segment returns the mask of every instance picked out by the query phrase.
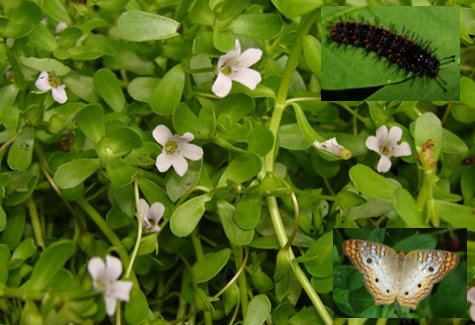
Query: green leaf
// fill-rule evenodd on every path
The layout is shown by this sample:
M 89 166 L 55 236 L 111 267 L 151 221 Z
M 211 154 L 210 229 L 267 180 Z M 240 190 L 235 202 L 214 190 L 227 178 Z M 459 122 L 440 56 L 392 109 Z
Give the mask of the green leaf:
M 261 161 L 256 155 L 243 153 L 235 157 L 227 167 L 223 173 L 218 183 L 217 187 L 225 186 L 228 180 L 231 180 L 237 183 L 241 183 L 247 181 L 251 179 L 260 171 L 261 167 Z
M 459 153 L 463 154 L 468 153 L 469 149 L 466 143 L 455 134 L 451 132 L 444 128 L 442 130 L 442 149 L 441 147 L 442 152 L 449 153 Z
M 7 265 L 10 258 L 10 249 L 7 245 L 3 244 L 0 244 L 0 265 L 6 266 Z M 3 267 L 1 268 L 0 269 L 0 281 L 3 285 L 7 282 L 9 271 L 8 267 Z
M 271 308 L 271 303 L 268 297 L 264 293 L 256 296 L 250 301 L 247 312 L 245 319 L 244 317 L 243 325 L 259 325 L 264 324 L 267 318 L 270 314 Z
M 35 242 L 32 238 L 28 238 L 23 240 L 15 250 L 10 260 L 10 263 L 16 260 L 23 262 L 37 253 L 38 248 L 35 243 Z M 9 265 L 9 266 L 11 270 L 11 265 Z
M 278 8 L 278 10 L 288 18 L 294 18 L 303 15 L 312 11 L 324 5 L 324 2 L 321 0 L 272 0 L 273 4 Z
M 106 168 L 107 174 L 112 184 L 118 187 L 122 187 L 128 185 L 133 181 L 133 177 L 137 170 L 137 169 L 123 161 L 124 160 L 112 160 L 107 163 Z
M 334 232 L 330 231 L 319 237 L 305 253 L 302 257 L 303 260 L 307 260 L 304 264 L 309 273 L 313 276 L 321 278 L 326 277 L 332 274 L 333 270 L 333 233 Z
M 29 34 L 41 20 L 43 16 L 42 10 L 39 5 L 32 1 L 23 1 L 17 8 L 13 9 L 9 12 L 10 16 L 10 19 L 6 27 L 1 31 L 1 35 L 6 38 L 14 38 L 16 39 L 21 38 Z
M 296 123 L 292 123 L 290 124 L 280 125 L 278 134 L 279 142 L 279 146 L 286 149 L 293 150 L 304 150 L 310 147 L 311 145 L 306 139 L 303 135 L 298 124 Z
M 236 207 L 234 214 L 234 218 L 236 222 L 241 228 L 246 229 L 254 229 L 257 225 L 260 219 L 261 213 L 261 209 L 262 199 L 259 193 L 259 189 L 260 188 L 256 187 L 247 193 L 242 196 Z
M 63 22 L 68 24 L 69 25 L 72 23 L 67 11 L 66 10 L 63 5 L 59 0 L 44 0 L 42 3 L 42 7 L 45 13 L 53 18 L 59 22 Z
M 271 131 L 267 128 L 258 126 L 253 128 L 250 133 L 245 140 L 248 144 L 248 151 L 256 154 L 263 157 L 271 150 L 274 144 L 274 137 Z
M 378 174 L 370 168 L 362 164 L 358 164 L 350 169 L 350 179 L 354 182 L 355 186 L 361 193 L 371 197 L 383 200 L 389 201 L 393 201 L 394 192 L 396 189 L 401 187 L 399 184 Z
M 109 146 L 113 152 L 118 153 L 129 151 L 138 148 L 142 147 L 142 138 L 138 132 L 131 128 L 127 127 L 122 127 L 114 131 L 109 135 L 110 139 Z
M 134 286 L 131 291 L 130 296 L 130 300 L 126 303 L 125 308 L 125 313 L 124 313 L 127 323 L 132 324 L 140 324 L 144 322 L 147 317 L 150 311 L 147 298 L 143 292 L 141 291 L 139 287 Z
M 31 126 L 27 126 L 20 132 L 11 146 L 8 154 L 7 161 L 10 168 L 14 170 L 25 170 L 31 165 L 32 159 L 35 136 L 34 127 Z
M 228 27 L 230 31 L 236 34 L 250 37 L 261 40 L 269 40 L 274 38 L 281 32 L 283 25 L 282 20 L 275 14 L 248 14 L 244 15 L 241 15 L 234 19 Z
M 463 171 L 460 184 L 462 194 L 465 206 L 466 205 L 470 205 L 470 203 L 475 194 L 475 166 L 472 165 Z
M 160 202 L 165 206 L 164 217 L 170 217 L 174 209 L 174 205 L 173 204 L 167 195 L 164 191 L 158 184 L 154 182 L 149 179 L 141 177 L 139 180 L 139 187 L 141 191 L 149 203 L 152 204 L 155 202 Z
M 48 246 L 44 252 L 40 256 L 34 267 L 30 279 L 21 287 L 24 289 L 40 291 L 45 290 L 49 282 L 53 280 L 57 273 L 62 269 L 65 264 L 72 256 L 75 252 L 75 245 L 73 241 L 69 240 L 59 240 Z
M 122 9 L 128 4 L 129 0 L 98 0 L 94 2 L 94 4 L 108 11 L 116 12 Z
M 239 246 L 248 245 L 252 241 L 254 234 L 254 230 L 249 230 L 243 229 L 236 223 L 234 219 L 234 215 L 235 207 L 228 202 L 220 199 L 217 203 L 218 214 L 225 233 L 227 238 L 235 245 Z
M 100 141 L 105 134 L 104 113 L 102 106 L 99 104 L 90 104 L 85 106 L 82 110 L 77 113 L 75 119 L 80 129 L 91 142 L 96 143 Z
M 182 177 L 175 173 L 172 173 L 168 179 L 166 185 L 166 190 L 168 195 L 173 202 L 177 201 L 181 197 L 192 187 L 196 185 L 199 181 L 203 163 L 202 159 L 196 161 L 190 161 L 188 169 L 184 176 Z
M 95 73 L 94 78 L 94 85 L 96 89 L 99 94 L 104 100 L 114 111 L 118 112 L 123 110 L 125 106 L 125 98 L 123 93 L 119 82 L 115 74 L 111 70 L 107 69 L 100 69 Z
M 177 208 L 175 210 L 171 217 L 170 224 L 171 230 L 176 236 L 180 237 L 184 237 L 189 235 L 195 228 L 199 222 L 204 213 L 205 209 L 205 203 L 211 200 L 212 197 L 207 194 L 205 194 L 189 200 L 184 203 Z
M 118 21 L 118 26 L 119 30 L 126 40 L 139 42 L 143 41 L 168 39 L 177 35 L 177 30 L 179 26 L 178 22 L 172 19 L 163 16 L 141 11 L 132 10 L 126 12 L 121 15 Z
M 212 130 L 209 125 L 202 122 L 190 109 L 186 104 L 187 103 L 181 102 L 176 108 L 173 113 L 173 126 L 177 133 L 182 134 L 187 132 L 191 132 L 196 138 L 200 139 L 207 138 Z M 200 113 L 205 110 L 201 110 Z
M 180 63 L 167 72 L 156 88 L 152 92 L 150 99 L 150 106 L 155 113 L 162 115 L 171 115 L 180 102 L 183 93 L 185 82 L 185 73 Z
M 195 263 L 192 268 L 193 272 L 198 283 L 202 283 L 207 282 L 216 276 L 222 269 L 227 263 L 232 252 L 232 249 L 226 248 L 214 253 L 205 256 L 204 260 Z
M 437 200 L 439 214 L 440 218 L 452 224 L 457 227 L 466 228 L 470 231 L 475 231 L 475 224 L 473 221 L 474 214 L 473 207 L 467 206 L 439 200 Z
M 321 80 L 321 46 L 320 41 L 311 35 L 305 35 L 303 39 L 303 50 L 306 61 L 309 67 L 314 74 Z
M 416 206 L 416 202 L 407 190 L 403 188 L 397 188 L 394 192 L 394 206 L 396 210 L 400 216 L 410 227 L 415 228 L 427 228 L 428 226 L 425 222 L 422 214 L 418 210 Z
M 100 163 L 98 159 L 78 159 L 64 164 L 59 167 L 56 171 L 53 178 L 55 182 L 61 189 L 65 189 L 72 188 L 80 184 L 93 174 L 99 167 Z
M 442 140 L 443 134 L 442 129 L 441 122 L 437 116 L 431 112 L 427 112 L 420 116 L 416 121 L 414 135 L 417 151 L 421 154 L 422 150 L 422 146 L 430 140 L 434 141 L 434 145 L 430 147 L 434 161 L 438 161 L 439 156 L 442 145 Z
M 475 109 L 475 81 L 465 76 L 463 76 L 460 80 L 460 101 L 472 109 Z M 472 113 L 473 115 L 473 110 Z
M 51 33 L 46 26 L 40 23 L 36 25 L 34 29 L 29 33 L 28 38 L 29 44 L 44 50 L 48 52 L 52 52 L 58 48 L 58 43 L 55 37 Z
M 139 77 L 132 79 L 127 88 L 128 92 L 133 99 L 137 101 L 144 102 L 148 102 L 150 98 L 152 91 L 156 88 L 160 81 L 161 80 L 157 78 L 147 77 Z

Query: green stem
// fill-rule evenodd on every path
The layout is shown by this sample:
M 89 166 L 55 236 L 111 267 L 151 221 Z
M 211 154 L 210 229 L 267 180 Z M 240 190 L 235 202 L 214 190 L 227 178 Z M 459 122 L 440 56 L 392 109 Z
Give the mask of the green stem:
M 26 201 L 27 208 L 28 208 L 35 237 L 38 248 L 39 246 L 43 252 L 46 247 L 43 237 L 42 233 L 42 229 L 35 203 L 31 194 Z
M 374 128 L 374 125 L 371 119 L 363 117 L 353 110 L 347 105 L 343 102 L 337 102 L 334 102 L 343 108 L 349 113 L 359 120 L 364 124 L 367 129 L 371 129 Z
M 134 248 L 130 257 L 130 262 L 124 276 L 125 279 L 129 279 L 128 278 L 132 270 L 133 265 L 139 248 L 140 247 L 140 243 L 142 236 L 143 225 L 142 224 L 142 220 L 139 202 L 139 197 L 138 182 L 137 177 L 134 182 L 134 190 L 136 209 L 136 214 L 138 227 L 137 232 L 137 236 Z
M 272 114 L 269 125 L 269 129 L 273 133 L 275 141 L 272 149 L 266 156 L 264 162 L 264 167 L 266 172 L 273 172 L 274 160 L 277 149 L 277 136 L 283 113 L 286 106 L 286 99 L 290 85 L 293 73 L 297 65 L 302 49 L 302 37 L 306 35 L 320 13 L 316 11 L 303 18 L 298 31 L 297 37 L 286 64 Z M 332 319 L 326 308 L 312 286 L 307 277 L 301 268 L 297 263 L 290 263 L 293 272 L 310 299 L 326 325 L 329 325 L 333 323 Z M 281 218 L 276 197 L 267 197 L 268 207 L 273 224 L 280 246 L 284 247 L 288 240 L 283 223 Z M 291 247 L 289 253 L 291 262 L 295 257 Z
M 130 261 L 127 250 L 125 248 L 119 238 L 107 225 L 107 224 L 100 214 L 90 205 L 88 201 L 81 197 L 77 201 L 77 203 L 81 208 L 93 221 L 103 233 L 110 242 L 115 248 L 124 266 L 124 268 L 128 268 Z M 130 280 L 134 281 L 134 286 L 139 287 L 139 284 L 136 277 L 134 272 L 131 272 L 130 276 Z
M 194 248 L 197 261 L 203 261 L 204 259 L 204 255 L 202 246 L 200 241 L 198 232 L 196 228 L 195 228 L 190 237 L 191 237 L 192 243 Z M 203 311 L 204 316 L 204 320 L 206 325 L 212 325 L 212 316 L 211 312 L 207 311 Z M 208 294 L 207 286 L 206 289 L 205 293 Z
M 238 285 L 240 293 L 240 299 L 241 309 L 243 320 L 247 313 L 249 301 L 247 289 L 247 283 L 246 276 L 245 272 L 242 272 L 239 277 L 238 281 Z M 246 261 L 242 261 L 242 256 L 241 251 L 238 246 L 231 244 L 233 252 L 235 263 L 236 268 L 238 268 L 240 263 L 245 266 L 245 262 L 247 261 L 247 256 L 245 260 Z M 248 255 L 248 251 L 246 255 Z

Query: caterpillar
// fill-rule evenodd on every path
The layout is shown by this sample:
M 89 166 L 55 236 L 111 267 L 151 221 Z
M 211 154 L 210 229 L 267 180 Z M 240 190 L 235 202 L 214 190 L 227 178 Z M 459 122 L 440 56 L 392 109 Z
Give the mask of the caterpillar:
M 374 24 L 367 23 L 361 17 L 358 22 L 350 18 L 345 21 L 340 21 L 333 23 L 330 27 L 330 38 L 334 41 L 340 44 L 350 45 L 361 48 L 369 52 L 375 52 L 379 57 L 384 57 L 391 63 L 397 65 L 397 70 L 405 69 L 407 73 L 411 73 L 415 76 L 427 76 L 432 78 L 439 77 L 442 82 L 447 86 L 447 82 L 440 76 L 439 72 L 441 64 L 450 62 L 446 60 L 454 59 L 455 55 L 439 59 L 434 53 L 436 49 L 430 49 L 431 41 L 419 39 L 419 36 L 414 37 L 414 32 L 410 37 L 408 32 L 404 27 L 400 35 L 396 31 L 394 25 L 390 24 L 388 30 L 381 26 L 376 19 Z

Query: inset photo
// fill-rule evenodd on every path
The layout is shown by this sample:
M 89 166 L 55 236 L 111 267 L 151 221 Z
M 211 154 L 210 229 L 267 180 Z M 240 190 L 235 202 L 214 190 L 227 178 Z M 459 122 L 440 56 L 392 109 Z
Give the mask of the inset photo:
M 438 229 L 360 228 L 358 229 L 334 229 L 334 245 L 333 294 L 335 315 L 342 318 L 465 318 L 467 299 L 466 291 L 467 273 L 466 251 L 467 229 Z
M 322 72 L 321 78 L 322 92 L 322 101 L 398 100 L 425 101 L 435 101 L 460 100 L 460 13 L 457 7 L 363 7 L 325 6 L 322 9 Z

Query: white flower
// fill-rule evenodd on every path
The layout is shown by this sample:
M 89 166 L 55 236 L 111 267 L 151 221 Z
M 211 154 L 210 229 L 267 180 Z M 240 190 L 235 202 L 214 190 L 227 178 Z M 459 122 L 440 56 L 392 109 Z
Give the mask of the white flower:
M 467 293 L 467 300 L 471 303 L 470 310 L 470 316 L 473 322 L 474 321 L 475 323 L 475 288 L 473 287 L 469 289 Z
M 139 202 L 140 212 L 142 217 L 143 225 L 148 232 L 157 232 L 161 229 L 158 224 L 163 215 L 165 209 L 162 203 L 157 202 L 153 203 L 151 207 L 148 204 L 144 199 L 140 199 Z M 150 222 L 152 219 L 153 223 Z
M 235 49 L 227 53 L 219 58 L 217 68 L 218 76 L 212 87 L 212 90 L 215 95 L 219 97 L 226 97 L 232 88 L 232 79 L 251 89 L 252 90 L 256 88 L 257 84 L 261 82 L 261 76 L 259 72 L 249 68 L 251 66 L 261 59 L 262 54 L 262 50 L 255 48 L 249 48 L 241 54 L 240 40 L 236 39 L 235 44 Z
M 92 258 L 88 263 L 88 270 L 93 280 L 93 287 L 95 291 L 102 292 L 106 303 L 106 311 L 109 316 L 112 316 L 115 312 L 117 300 L 115 299 L 119 299 L 122 301 L 128 301 L 133 284 L 131 281 L 117 281 L 117 280 L 122 272 L 122 265 L 120 260 L 116 257 L 107 255 L 104 263 L 102 259 L 98 257 Z
M 376 136 L 369 136 L 366 141 L 366 145 L 369 149 L 374 151 L 378 153 L 381 157 L 378 164 L 377 168 L 378 172 L 385 172 L 389 171 L 391 164 L 390 157 L 408 156 L 412 154 L 409 144 L 405 142 L 398 144 L 402 137 L 403 132 L 400 127 L 394 126 L 388 131 L 387 127 L 383 124 L 376 132 Z
M 51 90 L 53 98 L 57 103 L 64 104 L 67 100 L 67 96 L 65 90 L 66 85 L 60 85 L 55 78 L 49 78 L 48 72 L 42 71 L 39 76 L 35 83 L 35 86 L 42 91 L 47 91 Z
M 195 161 L 201 159 L 203 155 L 203 151 L 202 148 L 196 145 L 188 143 L 194 139 L 193 133 L 187 132 L 182 136 L 177 135 L 179 134 L 172 135 L 171 131 L 164 125 L 158 125 L 153 131 L 153 137 L 158 143 L 162 145 L 162 153 L 156 157 L 156 167 L 161 172 L 166 172 L 172 165 L 179 176 L 183 176 L 186 172 L 188 168 L 188 164 L 185 158 Z
M 64 22 L 59 22 L 56 26 L 55 28 L 55 32 L 58 34 L 59 33 L 68 27 L 68 24 Z
M 335 156 L 340 156 L 341 151 L 345 148 L 338 143 L 336 138 L 335 137 L 330 139 L 323 142 L 319 142 L 318 140 L 314 142 L 313 141 L 314 146 L 321 150 L 326 152 Z

